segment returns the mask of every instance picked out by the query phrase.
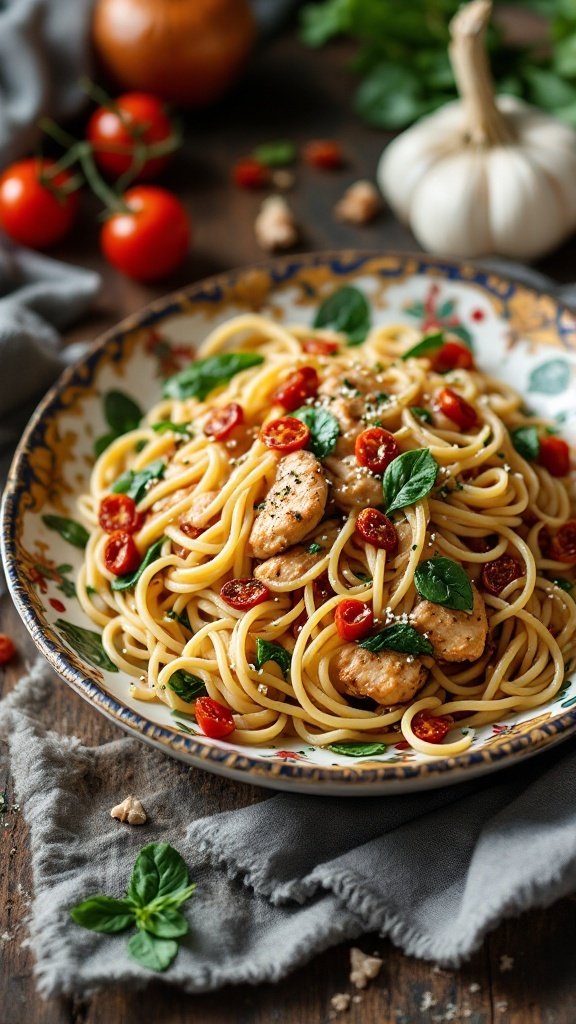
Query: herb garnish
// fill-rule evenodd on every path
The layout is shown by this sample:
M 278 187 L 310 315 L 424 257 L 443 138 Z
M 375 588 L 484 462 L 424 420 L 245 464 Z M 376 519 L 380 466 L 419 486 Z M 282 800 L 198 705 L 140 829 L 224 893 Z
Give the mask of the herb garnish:
M 349 346 L 358 346 L 364 341 L 371 326 L 371 319 L 369 305 L 363 293 L 354 286 L 344 286 L 333 293 L 323 302 L 317 312 L 313 325 L 316 328 L 328 327 L 347 336 Z
M 430 353 L 440 348 L 444 343 L 444 335 L 441 331 L 426 336 L 419 342 L 402 354 L 401 359 L 405 361 L 411 358 L 417 358 L 426 356 Z
M 267 641 L 261 638 L 257 638 L 256 643 L 256 656 L 255 663 L 256 669 L 260 670 L 267 661 L 274 661 L 280 667 L 285 678 L 288 676 L 291 663 L 291 655 L 289 651 L 279 644 Z
M 451 609 L 471 612 L 473 607 L 473 593 L 470 579 L 460 564 L 445 556 L 437 556 L 420 563 L 415 572 L 414 580 L 417 589 L 421 596 L 430 601 Z
M 126 494 L 134 500 L 136 504 L 144 497 L 150 483 L 163 477 L 166 468 L 166 464 L 163 460 L 159 459 L 140 471 L 127 470 L 117 479 L 112 488 L 113 493 L 119 493 Z
M 111 589 L 115 591 L 122 591 L 133 588 L 137 583 L 146 568 L 159 557 L 165 538 L 161 537 L 149 547 L 139 567 L 132 573 L 116 577 L 111 583 Z
M 527 461 L 535 461 L 538 457 L 540 450 L 540 443 L 538 431 L 535 426 L 522 426 L 512 429 L 510 432 L 511 440 L 516 451 Z
M 138 427 L 143 416 L 143 412 L 135 401 L 123 392 L 113 390 L 107 393 L 104 398 L 104 416 L 110 429 L 108 433 L 98 438 L 94 443 L 95 454 L 99 456 L 116 438 Z
M 394 623 L 360 642 L 358 646 L 374 653 L 378 653 L 384 650 L 392 650 L 400 653 L 415 654 L 433 654 L 433 647 L 430 641 L 409 624 L 399 623 Z
M 333 453 L 340 431 L 338 420 L 326 409 L 309 406 L 303 406 L 295 411 L 292 415 L 307 425 L 311 434 L 309 445 L 311 450 L 317 458 L 322 459 Z
M 307 550 L 308 553 L 314 555 L 319 553 L 324 549 L 321 545 L 316 542 L 313 542 L 308 545 Z
M 413 406 L 409 409 L 414 415 L 427 423 L 433 423 L 433 418 L 432 413 L 427 409 L 423 407 L 417 406 Z
M 432 489 L 435 483 L 439 467 L 428 448 L 408 451 L 393 460 L 386 469 L 383 479 L 383 490 L 387 505 L 386 511 L 387 515 L 394 511 L 414 503 L 427 495 Z
M 264 357 L 258 353 L 240 352 L 229 352 L 217 356 L 213 356 L 193 362 L 183 370 L 166 381 L 163 390 L 164 396 L 177 399 L 194 398 L 202 401 L 214 390 L 224 384 L 228 383 L 236 374 L 247 369 L 260 365 L 264 362 Z
M 192 437 L 192 423 L 176 423 L 170 420 L 160 420 L 152 425 L 152 430 L 157 433 L 162 434 L 169 431 L 175 433 Z
M 190 673 L 183 669 L 179 669 L 172 674 L 167 682 L 167 686 L 171 690 L 182 700 L 188 704 L 200 697 L 208 694 L 203 680 L 199 677 Z

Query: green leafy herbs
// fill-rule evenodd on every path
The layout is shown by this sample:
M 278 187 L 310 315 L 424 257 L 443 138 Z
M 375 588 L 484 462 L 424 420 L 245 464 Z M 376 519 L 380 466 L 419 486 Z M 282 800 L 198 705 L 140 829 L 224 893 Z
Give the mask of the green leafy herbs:
M 313 542 L 308 545 L 307 550 L 308 553 L 313 555 L 318 554 L 323 551 L 322 546 L 316 542 Z
M 566 578 L 561 577 L 555 578 L 551 581 L 555 584 L 565 592 L 570 593 L 574 588 L 575 584 L 571 581 Z
M 163 460 L 159 459 L 140 471 L 127 470 L 117 479 L 112 488 L 112 492 L 125 494 L 132 498 L 136 504 L 144 497 L 151 483 L 162 478 L 166 468 L 166 464 Z
M 337 754 L 352 757 L 372 757 L 381 755 L 386 752 L 387 747 L 384 743 L 376 742 L 343 741 L 338 743 L 330 744 L 328 749 Z
M 354 576 L 362 582 L 366 584 L 372 583 L 373 579 L 371 576 L 362 572 L 354 571 Z
M 191 437 L 193 436 L 192 427 L 191 423 L 178 423 L 168 420 L 161 420 L 152 425 L 153 431 L 160 434 L 171 432 L 181 435 Z
M 55 621 L 55 625 L 69 645 L 84 659 L 96 667 L 112 672 L 117 672 L 119 668 L 110 660 L 103 647 L 100 634 L 83 628 L 60 618 Z
M 48 528 L 57 532 L 63 539 L 77 548 L 84 549 L 89 539 L 89 533 L 81 524 L 74 520 L 60 516 L 47 514 L 42 516 L 42 521 Z
M 371 318 L 369 305 L 363 293 L 357 288 L 353 286 L 344 286 L 331 294 L 321 305 L 317 312 L 313 326 L 317 328 L 327 327 L 346 335 L 350 346 L 357 346 L 363 342 L 371 327 Z
M 401 358 L 405 361 L 411 358 L 417 358 L 424 357 L 437 350 L 444 344 L 444 336 L 442 332 L 436 332 L 425 337 L 419 342 L 402 354 Z
M 207 695 L 207 691 L 203 680 L 199 677 L 190 673 L 185 670 L 180 669 L 172 673 L 167 683 L 168 688 L 174 692 L 177 696 L 186 703 L 190 703 L 194 701 L 199 697 Z
M 110 430 L 95 441 L 94 446 L 95 454 L 99 456 L 116 438 L 138 427 L 143 417 L 143 413 L 138 404 L 129 396 L 123 392 L 113 390 L 105 394 L 103 405 L 104 416 Z
M 284 167 L 290 165 L 295 161 L 297 153 L 295 144 L 290 141 L 286 140 L 279 140 L 261 144 L 252 151 L 252 155 L 256 160 L 265 165 L 271 167 Z
M 172 609 L 166 612 L 166 617 L 171 620 L 178 622 L 182 626 L 191 632 L 192 632 L 192 628 L 190 623 L 188 614 L 186 611 L 179 613 Z
M 309 406 L 303 406 L 296 410 L 292 415 L 306 424 L 310 430 L 311 434 L 309 446 L 318 459 L 323 459 L 330 455 L 334 450 L 340 431 L 339 424 L 335 417 L 326 409 Z
M 287 678 L 290 670 L 291 662 L 291 655 L 289 651 L 279 644 L 267 641 L 261 638 L 257 638 L 256 643 L 256 651 L 255 666 L 259 671 L 268 661 L 272 661 L 279 665 L 285 678 Z
M 471 612 L 473 607 L 473 593 L 470 579 L 460 564 L 445 556 L 437 556 L 420 563 L 415 572 L 415 585 L 421 596 L 434 603 L 456 610 Z
M 256 353 L 240 352 L 230 352 L 192 362 L 189 366 L 165 382 L 163 392 L 165 397 L 180 399 L 189 398 L 195 398 L 202 401 L 215 389 L 229 382 L 236 374 L 253 367 L 261 365 L 264 361 L 264 357 Z
M 431 412 L 427 409 L 423 407 L 417 406 L 413 406 L 409 409 L 413 414 L 415 416 L 420 419 L 429 424 L 433 423 L 433 417 Z
M 528 391 L 551 395 L 556 395 L 565 391 L 569 384 L 571 373 L 570 366 L 565 359 L 554 359 L 540 364 L 529 374 Z
M 431 491 L 435 483 L 439 467 L 428 448 L 408 451 L 393 460 L 386 469 L 383 479 L 383 490 L 387 505 L 386 512 L 388 516 L 395 511 L 410 505 L 424 497 Z
M 147 567 L 160 556 L 162 546 L 164 542 L 165 538 L 161 537 L 150 546 L 138 568 L 132 573 L 119 576 L 112 580 L 111 585 L 111 589 L 115 591 L 122 591 L 134 588 L 140 578 Z
M 191 896 L 197 886 L 190 884 L 187 866 L 179 853 L 168 843 L 152 843 L 143 848 L 136 859 L 125 898 L 119 899 L 103 895 L 93 895 L 70 909 L 70 915 L 76 924 L 98 933 L 115 934 L 134 926 L 138 930 L 128 941 L 128 954 L 147 969 L 160 972 L 168 968 L 178 952 L 178 942 L 189 930 L 188 922 L 179 909 Z
M 430 641 L 409 624 L 395 623 L 360 641 L 359 646 L 374 653 L 378 653 L 384 650 L 391 650 L 401 653 L 417 655 L 422 654 L 429 655 L 433 654 L 433 647 Z
M 538 431 L 535 426 L 522 426 L 512 429 L 510 432 L 512 443 L 516 451 L 526 460 L 531 462 L 537 460 L 540 449 L 540 443 Z

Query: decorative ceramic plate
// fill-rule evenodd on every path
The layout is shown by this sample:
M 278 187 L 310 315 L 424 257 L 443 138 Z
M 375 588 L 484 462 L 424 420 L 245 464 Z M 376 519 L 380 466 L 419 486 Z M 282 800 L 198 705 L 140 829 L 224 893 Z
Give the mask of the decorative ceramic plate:
M 576 674 L 569 677 L 551 705 L 508 717 L 497 723 L 477 729 L 471 749 L 458 757 L 432 759 L 394 746 L 378 757 L 354 759 L 292 741 L 282 749 L 243 747 L 197 735 L 172 717 L 166 705 L 140 702 L 129 695 L 129 680 L 109 662 L 91 622 L 84 615 L 75 596 L 74 580 L 82 558 L 75 535 L 49 517 L 76 518 L 76 497 L 88 489 L 95 441 L 115 427 L 105 421 L 103 401 L 108 390 L 122 390 L 147 408 L 159 399 L 162 379 L 178 371 L 193 357 L 195 348 L 212 327 L 238 313 L 253 309 L 280 320 L 312 322 L 319 303 L 334 289 L 352 281 L 370 297 L 375 324 L 402 322 L 428 330 L 446 327 L 474 345 L 480 368 L 516 386 L 534 410 L 556 419 L 566 437 L 576 442 L 576 316 L 551 297 L 487 272 L 425 257 L 393 254 L 377 256 L 349 253 L 296 256 L 213 278 L 154 303 L 101 338 L 91 353 L 63 375 L 38 407 L 18 448 L 5 494 L 2 529 L 4 558 L 13 599 L 37 646 L 61 676 L 92 705 L 130 733 L 191 764 L 246 782 L 299 791 L 332 794 L 398 793 L 456 782 L 506 765 L 548 747 L 576 731 Z

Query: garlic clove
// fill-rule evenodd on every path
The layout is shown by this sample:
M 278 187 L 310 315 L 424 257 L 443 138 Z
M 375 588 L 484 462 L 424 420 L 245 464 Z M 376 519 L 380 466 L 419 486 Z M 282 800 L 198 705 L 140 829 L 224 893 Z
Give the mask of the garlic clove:
M 516 147 L 494 147 L 485 156 L 485 161 L 490 199 L 488 213 L 495 252 L 506 257 L 517 259 L 532 259 L 551 248 L 563 234 L 564 216 L 560 198 L 547 176 L 538 168 Z
M 426 249 L 442 255 L 471 258 L 489 254 L 493 250 L 486 210 L 486 183 L 484 154 L 471 149 L 462 151 L 444 159 L 429 170 L 414 192 L 410 214 L 411 227 L 419 243 Z

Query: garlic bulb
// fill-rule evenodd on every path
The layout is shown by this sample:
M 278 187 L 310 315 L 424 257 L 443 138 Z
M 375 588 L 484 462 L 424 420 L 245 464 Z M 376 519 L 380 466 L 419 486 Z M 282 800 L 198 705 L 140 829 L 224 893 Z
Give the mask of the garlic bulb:
M 558 245 L 576 226 L 576 130 L 511 95 L 495 98 L 484 42 L 486 28 L 491 12 L 491 0 L 475 0 L 460 9 L 451 22 L 450 58 L 461 98 L 420 121 L 391 142 L 381 157 L 377 180 L 391 207 L 410 227 L 424 249 L 443 255 L 474 257 L 493 254 L 522 259 L 534 259 Z

